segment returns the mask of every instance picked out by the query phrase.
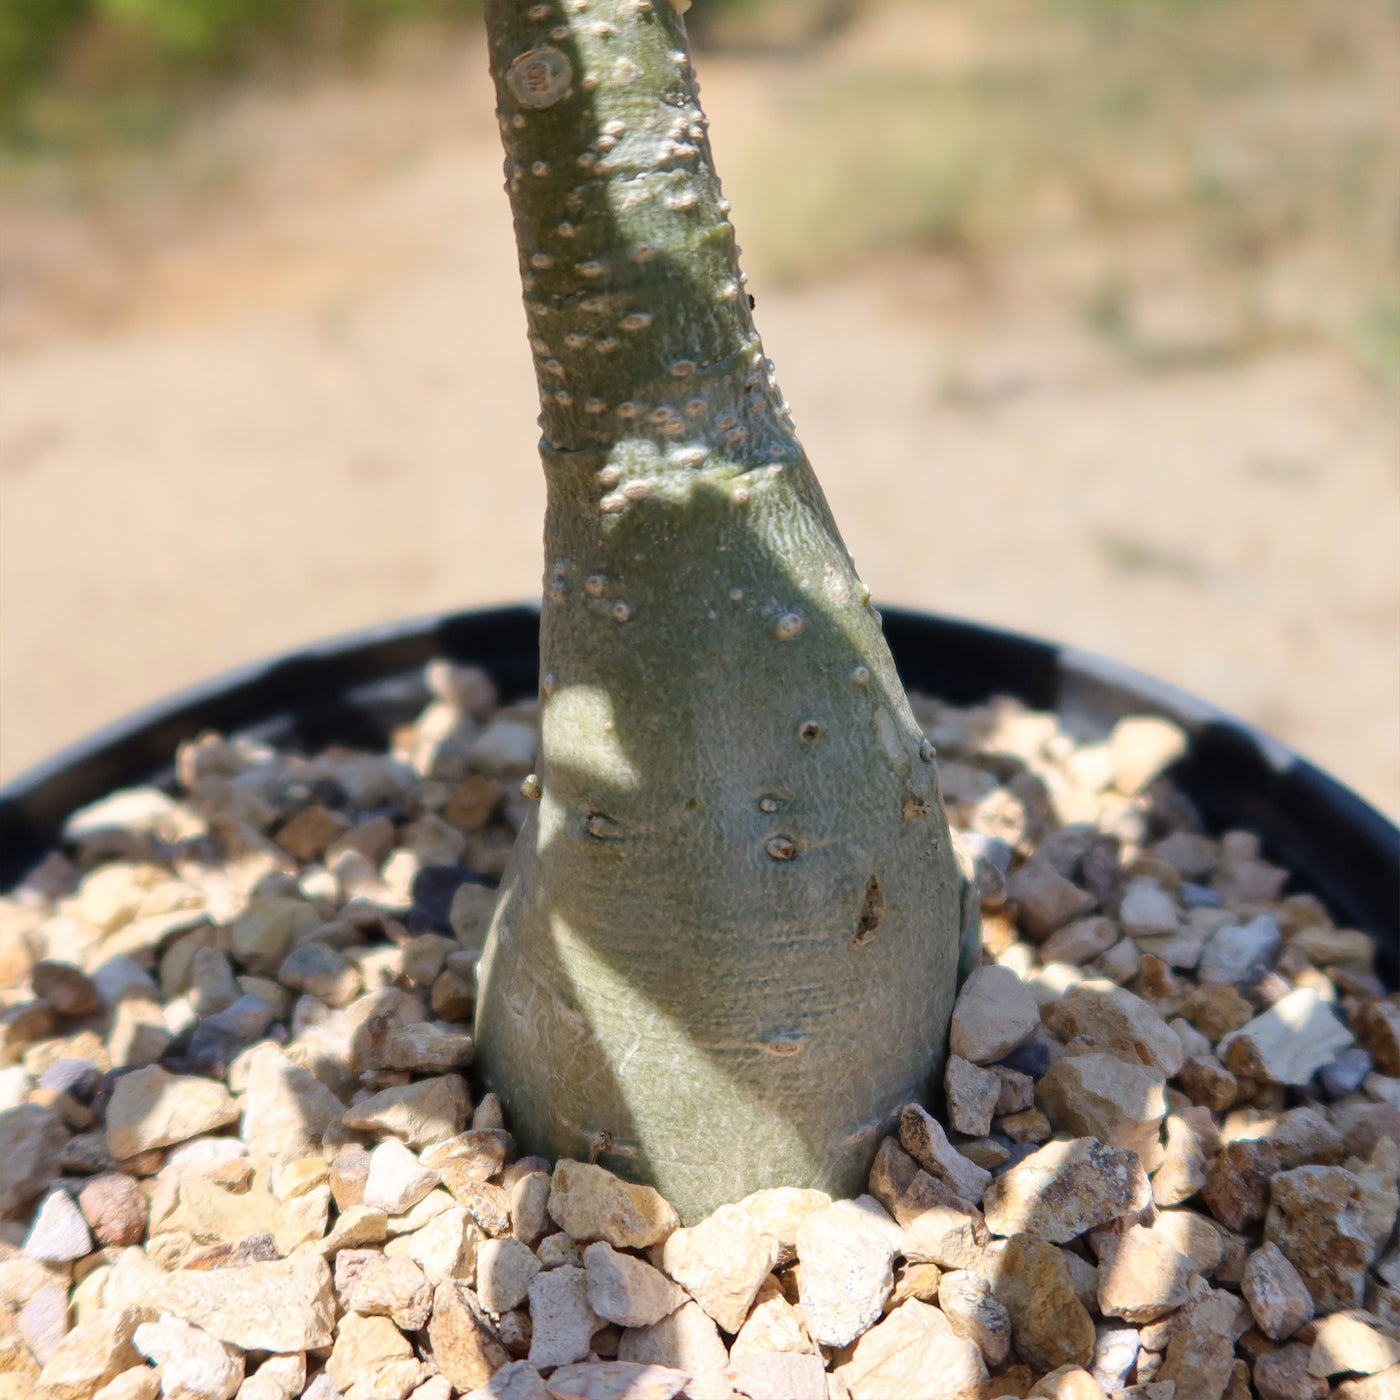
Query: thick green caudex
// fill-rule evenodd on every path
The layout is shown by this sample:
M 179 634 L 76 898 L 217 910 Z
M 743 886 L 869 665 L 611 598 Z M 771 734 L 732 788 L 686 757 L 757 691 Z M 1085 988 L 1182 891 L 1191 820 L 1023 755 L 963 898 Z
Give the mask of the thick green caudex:
M 757 334 L 711 157 L 682 21 L 669 0 L 488 0 L 490 53 L 541 401 L 542 453 L 548 488 L 539 771 L 482 961 L 477 1023 L 478 1061 L 525 1152 L 589 1159 L 659 1188 L 689 1221 L 763 1186 L 809 1185 L 856 1193 L 880 1136 L 903 1101 L 923 1096 L 941 1064 L 960 954 L 960 878 L 938 792 L 933 751 L 914 721 L 871 606 L 798 440 Z

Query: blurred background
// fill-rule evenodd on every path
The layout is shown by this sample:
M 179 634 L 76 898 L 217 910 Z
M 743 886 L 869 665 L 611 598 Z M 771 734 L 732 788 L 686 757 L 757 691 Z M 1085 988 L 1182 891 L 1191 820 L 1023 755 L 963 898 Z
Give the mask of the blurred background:
M 1219 703 L 1290 742 L 1395 817 L 1400 806 L 1400 8 L 1384 0 L 699 0 L 689 16 L 716 151 L 768 348 L 859 567 L 878 597 L 1033 632 L 1127 661 Z M 0 776 L 9 776 L 106 720 L 225 667 L 321 636 L 411 614 L 538 596 L 542 487 L 535 449 L 535 399 L 477 7 L 466 0 L 4 0 L 0 34 Z

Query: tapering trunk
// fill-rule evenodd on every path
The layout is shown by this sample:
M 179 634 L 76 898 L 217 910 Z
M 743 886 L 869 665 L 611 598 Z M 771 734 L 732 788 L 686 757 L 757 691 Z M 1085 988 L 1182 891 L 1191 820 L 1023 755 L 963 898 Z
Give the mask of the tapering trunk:
M 659 1187 L 689 1220 L 761 1186 L 799 1184 L 855 1192 L 884 1127 L 902 1102 L 922 1095 L 941 1062 L 960 952 L 960 880 L 937 790 L 933 754 L 912 717 L 871 606 L 795 434 L 756 333 L 710 153 L 681 19 L 667 0 L 489 0 L 486 14 L 530 331 L 540 385 L 547 487 L 538 800 L 518 839 L 481 968 L 477 1058 L 525 1151 L 588 1158 Z

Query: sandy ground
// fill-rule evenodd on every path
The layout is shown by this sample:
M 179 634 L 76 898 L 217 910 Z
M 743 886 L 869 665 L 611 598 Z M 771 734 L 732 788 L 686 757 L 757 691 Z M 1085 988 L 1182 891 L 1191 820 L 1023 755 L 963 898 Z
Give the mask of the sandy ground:
M 221 127 L 231 150 L 267 150 L 256 177 L 194 207 L 153 193 L 104 218 L 13 202 L 0 214 L 5 276 L 0 312 L 0 775 L 10 776 L 103 721 L 222 668 L 310 639 L 410 614 L 537 595 L 542 488 L 534 448 L 534 394 L 489 95 L 477 46 L 466 41 L 421 81 L 322 87 L 295 98 L 249 98 Z M 1095 251 L 1071 246 L 976 271 L 935 256 L 902 255 L 786 291 L 755 284 L 760 328 L 853 553 L 876 597 L 1034 632 L 1119 658 L 1230 708 L 1308 754 L 1393 816 L 1400 815 L 1400 496 L 1395 405 L 1326 344 L 1278 348 L 1220 366 L 1147 374 L 1109 353 L 1056 291 Z M 705 89 L 719 161 L 741 144 L 754 75 L 727 59 L 711 66 Z M 745 237 L 743 183 L 730 182 L 735 221 Z

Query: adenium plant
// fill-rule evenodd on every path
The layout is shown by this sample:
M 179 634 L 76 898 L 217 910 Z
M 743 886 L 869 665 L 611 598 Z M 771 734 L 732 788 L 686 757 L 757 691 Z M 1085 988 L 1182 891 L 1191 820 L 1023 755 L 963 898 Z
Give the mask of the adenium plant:
M 873 609 L 799 441 L 756 330 L 728 210 L 713 165 L 678 0 L 487 0 L 489 44 L 540 404 L 547 495 L 538 772 L 482 960 L 477 1019 L 478 1061 L 525 1152 L 591 1160 L 662 1190 L 687 1222 L 763 1186 L 806 1184 L 854 1195 L 890 1118 L 940 1070 L 962 945 L 976 940 L 938 791 L 933 750 L 913 718 Z

